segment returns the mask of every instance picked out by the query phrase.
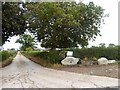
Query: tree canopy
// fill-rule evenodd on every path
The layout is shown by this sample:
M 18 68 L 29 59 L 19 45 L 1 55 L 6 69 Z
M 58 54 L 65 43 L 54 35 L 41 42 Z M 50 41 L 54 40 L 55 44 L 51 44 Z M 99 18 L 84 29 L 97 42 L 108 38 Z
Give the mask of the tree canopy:
M 0 27 L 2 24 L 2 3 L 0 1 Z
M 27 34 L 23 34 L 19 36 L 21 37 L 18 39 L 17 39 L 16 43 L 18 43 L 22 44 L 21 49 L 22 50 L 26 50 L 28 48 L 34 49 L 35 47 L 35 42 L 34 38 L 30 37 L 32 36 Z
M 107 46 L 110 47 L 115 47 L 116 45 L 112 43 L 111 43 Z
M 24 33 L 27 28 L 31 33 L 34 33 L 37 38 L 38 41 L 41 42 L 41 46 L 47 48 L 65 48 L 78 47 L 79 45 L 83 47 L 88 45 L 88 41 L 92 39 L 93 41 L 99 34 L 100 36 L 100 30 L 99 30 L 101 22 L 104 12 L 103 8 L 99 6 L 97 6 L 92 2 L 91 2 L 88 4 L 81 3 L 77 4 L 74 2 L 40 2 L 22 3 L 23 8 L 20 7 L 21 3 L 15 2 L 17 3 L 9 2 L 5 2 L 7 3 L 2 3 L 2 17 L 3 15 L 2 22 L 2 40 L 3 44 L 7 41 L 9 37 L 16 35 L 19 35 Z
M 77 4 L 74 2 L 44 2 L 42 3 L 28 3 L 26 6 L 27 17 L 28 16 L 29 16 L 27 20 L 28 26 L 28 30 L 29 30 L 36 35 L 37 39 L 42 43 L 41 46 L 47 48 L 63 48 L 78 47 L 79 45 L 83 47 L 88 45 L 88 41 L 92 39 L 95 40 L 96 36 L 100 35 L 100 30 L 99 30 L 103 13 L 104 10 L 100 6 L 96 6 L 93 2 L 91 2 L 88 4 L 81 3 Z
M 105 43 L 101 43 L 100 42 L 99 47 L 104 48 L 106 47 L 106 44 Z
M 24 13 L 24 11 L 21 7 L 20 9 L 20 4 L 22 3 L 14 2 L 4 2 L 6 3 L 2 3 L 2 44 L 6 43 L 4 42 L 7 41 L 9 37 L 11 37 L 15 35 L 19 35 L 24 33 L 26 29 L 24 28 L 26 27 Z

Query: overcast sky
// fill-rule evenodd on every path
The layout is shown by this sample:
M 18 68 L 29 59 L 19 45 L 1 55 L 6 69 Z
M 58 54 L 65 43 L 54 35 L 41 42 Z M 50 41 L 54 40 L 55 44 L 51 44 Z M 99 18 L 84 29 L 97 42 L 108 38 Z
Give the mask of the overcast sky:
M 101 30 L 100 28 L 101 34 L 103 36 L 98 36 L 95 41 L 92 42 L 91 40 L 89 43 L 89 47 L 93 46 L 97 46 L 101 43 L 105 43 L 107 45 L 111 43 L 116 44 L 114 45 L 118 45 L 118 3 L 120 0 L 81 0 L 85 3 L 89 3 L 87 2 L 93 1 L 94 3 L 95 4 L 104 8 L 105 10 L 105 14 L 109 14 L 109 17 L 106 17 L 105 20 L 105 24 L 103 24 Z M 11 42 L 6 42 L 3 46 L 4 49 L 16 48 L 17 49 L 21 46 L 19 45 L 21 44 L 15 43 L 16 39 L 20 38 L 18 36 L 16 37 L 12 37 L 10 41 Z M 75 0 L 78 1 L 80 0 Z

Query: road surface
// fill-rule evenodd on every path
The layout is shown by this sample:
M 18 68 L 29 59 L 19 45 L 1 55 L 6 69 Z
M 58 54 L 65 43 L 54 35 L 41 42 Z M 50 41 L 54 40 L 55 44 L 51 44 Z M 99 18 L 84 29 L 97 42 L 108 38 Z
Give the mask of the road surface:
M 100 88 L 109 87 L 113 87 L 118 85 L 118 79 L 106 77 L 94 76 L 81 74 L 69 72 L 64 71 L 60 71 L 51 69 L 45 68 L 31 61 L 19 53 L 18 53 L 11 64 L 9 66 L 2 68 L 0 68 L 0 81 L 2 81 L 0 88 Z

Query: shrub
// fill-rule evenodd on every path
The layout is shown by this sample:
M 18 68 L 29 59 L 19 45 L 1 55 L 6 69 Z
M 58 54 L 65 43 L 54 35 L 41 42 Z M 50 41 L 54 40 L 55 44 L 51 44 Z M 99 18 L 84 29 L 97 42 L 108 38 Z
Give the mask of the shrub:
M 26 51 L 30 51 L 34 50 L 30 47 L 29 47 L 24 50 Z
M 65 52 L 61 51 L 52 50 L 50 51 L 46 51 L 42 52 L 38 51 L 24 52 L 26 51 L 22 52 L 23 54 L 28 56 L 29 57 L 40 57 L 40 58 L 49 62 L 53 64 L 57 63 L 61 63 L 60 62 L 64 57 L 65 59 Z
M 0 53 L 0 57 L 1 59 L 0 60 L 3 61 L 9 58 L 10 57 L 14 56 L 16 53 L 15 51 L 1 51 Z
M 8 51 L 2 51 L 1 53 L 2 61 L 3 61 L 9 58 L 11 55 Z
M 93 58 L 94 57 L 98 58 L 102 57 L 106 57 L 107 59 L 111 59 L 120 60 L 120 58 L 118 54 L 118 52 L 119 52 L 117 47 L 109 48 L 102 48 L 96 47 L 94 48 L 87 48 L 79 49 L 75 49 L 73 50 L 74 54 L 74 57 L 80 58 L 84 58 L 85 56 L 89 57 L 89 59 Z
M 0 51 L 0 67 L 3 67 L 9 65 L 12 61 L 15 55 L 16 55 L 16 51 Z
M 60 63 L 63 58 L 64 60 L 65 56 L 65 52 L 54 50 L 50 51 L 49 50 L 47 60 L 50 60 L 50 63 Z
M 119 48 L 117 47 L 110 47 L 106 48 L 96 47 L 91 47 L 93 48 L 88 48 L 76 49 L 71 49 L 57 50 L 43 51 L 44 52 L 38 51 L 23 52 L 25 53 L 23 54 L 33 57 L 38 57 L 42 59 L 47 61 L 48 62 L 52 63 L 53 64 L 60 63 L 62 59 L 63 60 L 66 56 L 66 52 L 70 50 L 70 51 L 72 50 L 73 52 L 73 56 L 77 58 L 83 59 L 84 57 L 88 57 L 88 60 L 93 60 L 93 58 L 96 58 L 97 59 L 101 57 L 106 57 L 107 59 L 111 59 L 120 60 L 120 54 L 119 56 L 120 52 L 120 46 Z

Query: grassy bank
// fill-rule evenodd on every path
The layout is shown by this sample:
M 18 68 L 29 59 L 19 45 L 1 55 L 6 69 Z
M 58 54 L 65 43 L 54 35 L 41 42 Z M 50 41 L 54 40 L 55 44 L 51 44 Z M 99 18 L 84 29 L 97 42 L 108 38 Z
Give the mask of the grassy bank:
M 44 52 L 38 51 L 28 51 L 30 52 L 26 51 L 22 51 L 21 53 L 28 58 L 36 63 L 37 63 L 43 66 L 48 67 L 52 67 L 53 65 L 57 65 L 61 63 L 61 60 L 65 58 L 65 52 L 59 51 L 48 51 L 50 52 L 46 51 L 42 51 Z
M 12 63 L 12 61 L 16 55 L 17 52 L 15 51 L 0 51 L 0 67 L 4 67 Z
M 63 60 L 66 56 L 66 52 L 69 51 L 73 51 L 73 56 L 77 58 L 81 58 L 79 59 L 82 60 L 86 57 L 89 59 L 87 60 L 93 60 L 93 57 L 97 59 L 102 58 L 100 57 L 104 57 L 110 60 L 110 59 L 113 60 L 117 60 L 117 63 L 120 63 L 119 59 L 120 61 L 119 50 L 120 50 L 119 47 L 109 47 L 105 48 L 97 47 L 93 47 L 91 48 L 74 49 L 66 49 L 58 50 L 42 51 L 43 52 L 39 51 L 22 51 L 22 55 L 23 54 L 28 58 L 37 63 L 43 66 L 49 67 L 50 66 L 57 65 L 57 66 L 61 65 L 61 60 Z

